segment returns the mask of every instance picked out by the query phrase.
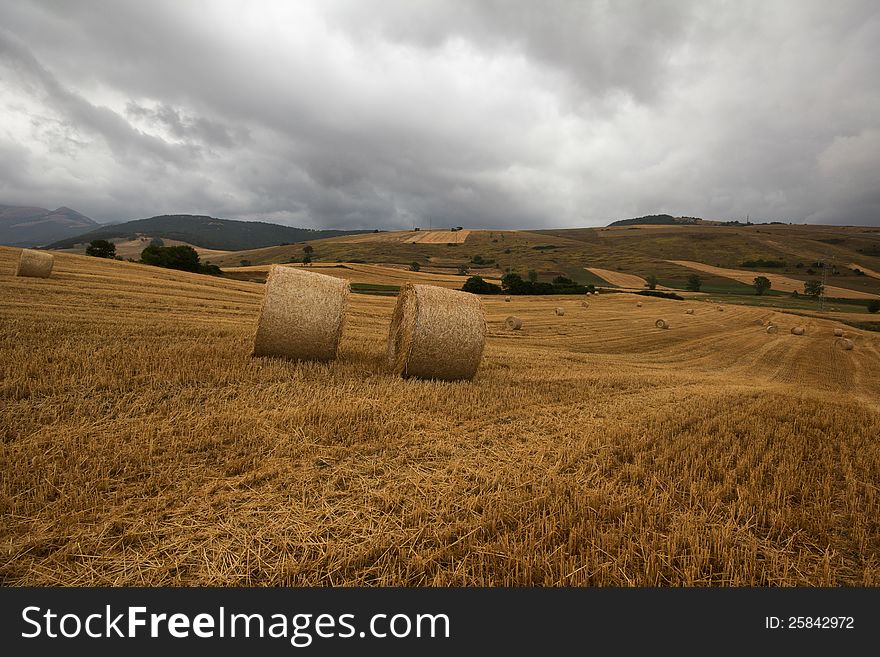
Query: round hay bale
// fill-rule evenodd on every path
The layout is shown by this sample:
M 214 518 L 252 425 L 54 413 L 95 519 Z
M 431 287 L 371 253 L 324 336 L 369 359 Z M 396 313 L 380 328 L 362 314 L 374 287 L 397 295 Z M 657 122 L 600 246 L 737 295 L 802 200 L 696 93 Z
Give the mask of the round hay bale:
M 844 332 L 842 329 L 838 328 L 834 328 L 833 331 L 833 335 L 837 337 L 842 337 L 844 336 Z
M 350 288 L 347 280 L 290 267 L 276 265 L 271 267 L 267 278 L 254 341 L 253 356 L 277 356 L 300 360 L 328 361 L 335 358 L 342 331 L 345 307 Z
M 720 306 L 718 306 L 717 309 L 719 312 L 723 312 L 724 311 L 724 307 Z
M 48 278 L 51 274 L 54 263 L 54 256 L 46 252 L 28 249 L 22 249 L 15 276 Z
M 589 308 L 590 305 L 588 301 L 582 301 L 581 303 L 582 307 L 587 308 Z
M 558 316 L 564 316 L 565 312 L 564 308 L 560 307 L 556 307 L 554 313 Z
M 643 306 L 643 303 L 640 301 L 636 303 L 636 307 L 640 307 L 639 308 Z
M 694 313 L 694 309 L 688 309 L 684 312 L 686 312 L 686 314 L 693 315 Z
M 482 355 L 485 341 L 486 325 L 479 297 L 470 293 L 433 286 L 407 283 L 402 286 L 395 307 L 388 338 L 388 359 L 393 372 L 404 377 L 449 380 L 471 379 L 477 371 Z
M 669 327 L 668 323 L 663 319 L 657 319 L 655 323 L 655 327 L 662 329 L 668 329 Z
M 505 325 L 507 329 L 514 330 L 520 330 L 522 326 L 522 319 L 516 316 L 508 316 L 505 320 Z
M 510 296 L 506 296 L 505 298 L 505 302 L 511 302 L 511 298 Z
M 756 325 L 763 326 L 764 324 L 764 320 L 760 319 L 756 319 L 755 322 Z
M 851 350 L 854 348 L 854 344 L 852 340 L 845 338 L 840 338 L 837 342 L 843 350 Z
M 769 334 L 773 334 L 777 333 L 778 329 L 777 327 L 771 324 L 772 325 L 767 326 L 766 332 Z
M 805 328 L 801 326 L 796 326 L 791 329 L 791 334 L 796 335 L 804 335 L 805 333 Z

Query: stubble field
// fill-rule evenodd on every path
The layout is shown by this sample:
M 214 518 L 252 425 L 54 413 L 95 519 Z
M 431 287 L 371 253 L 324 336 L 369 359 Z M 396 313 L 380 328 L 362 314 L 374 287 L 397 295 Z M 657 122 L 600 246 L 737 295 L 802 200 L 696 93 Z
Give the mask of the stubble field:
M 60 253 L 50 280 L 14 278 L 17 249 L 0 248 L 0 518 L 0 580 L 7 585 L 394 585 L 408 586 L 879 585 L 880 576 L 880 337 L 824 320 L 760 309 L 673 301 L 618 294 L 592 296 L 587 310 L 576 297 L 483 299 L 490 332 L 482 365 L 473 382 L 447 383 L 399 379 L 388 375 L 383 355 L 394 299 L 352 294 L 338 361 L 321 365 L 249 357 L 262 285 Z M 843 327 L 856 347 L 846 352 L 835 345 L 832 328 Z M 502 322 L 509 313 L 524 318 L 523 331 L 506 332 Z M 773 318 L 781 328 L 769 336 L 757 322 Z M 795 323 L 808 327 L 803 338 L 788 334 Z M 661 316 L 671 323 L 668 331 L 653 327 Z

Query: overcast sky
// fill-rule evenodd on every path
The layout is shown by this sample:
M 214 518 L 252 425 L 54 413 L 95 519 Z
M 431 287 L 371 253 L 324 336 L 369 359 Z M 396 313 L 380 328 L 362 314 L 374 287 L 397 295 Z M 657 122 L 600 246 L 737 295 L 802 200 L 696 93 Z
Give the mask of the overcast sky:
M 880 3 L 870 0 L 568 2 L 419 0 L 210 1 L 32 1 L 0 0 L 0 203 L 72 207 L 100 221 L 122 221 L 166 213 L 199 213 L 227 218 L 262 219 L 304 227 L 392 228 L 419 225 L 501 228 L 590 226 L 655 212 L 711 218 L 850 224 L 880 223 Z

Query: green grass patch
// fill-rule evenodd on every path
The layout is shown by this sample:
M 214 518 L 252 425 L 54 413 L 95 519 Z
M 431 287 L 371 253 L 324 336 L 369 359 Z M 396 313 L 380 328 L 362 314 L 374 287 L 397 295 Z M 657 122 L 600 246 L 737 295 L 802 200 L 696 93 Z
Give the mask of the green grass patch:
M 350 283 L 351 292 L 361 294 L 368 294 L 382 296 L 395 296 L 399 293 L 400 287 L 396 285 L 392 285 L 365 283 Z

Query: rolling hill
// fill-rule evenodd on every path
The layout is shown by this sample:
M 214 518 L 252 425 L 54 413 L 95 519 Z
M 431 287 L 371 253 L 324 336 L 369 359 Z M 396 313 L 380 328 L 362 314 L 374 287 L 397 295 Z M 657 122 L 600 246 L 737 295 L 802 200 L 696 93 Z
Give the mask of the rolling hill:
M 100 225 L 88 217 L 70 208 L 63 206 L 53 210 L 39 207 L 0 205 L 0 244 L 24 247 L 38 247 L 91 230 Z
M 371 232 L 367 231 L 314 230 L 290 227 L 266 222 L 229 220 L 200 215 L 162 215 L 98 228 L 94 230 L 56 241 L 48 246 L 52 249 L 70 249 L 96 239 L 134 239 L 140 237 L 155 237 L 179 241 L 203 248 L 223 251 L 261 248 L 286 243 Z

